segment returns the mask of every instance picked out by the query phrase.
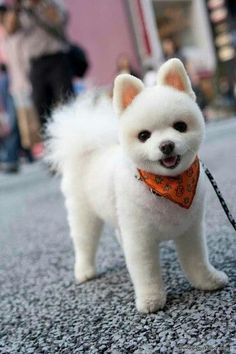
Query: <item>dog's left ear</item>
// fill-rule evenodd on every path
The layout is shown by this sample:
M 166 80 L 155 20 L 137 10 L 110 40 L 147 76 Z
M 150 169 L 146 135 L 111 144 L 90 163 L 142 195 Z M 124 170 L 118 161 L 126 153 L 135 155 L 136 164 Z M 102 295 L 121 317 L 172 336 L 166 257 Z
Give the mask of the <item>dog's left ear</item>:
M 129 106 L 138 94 L 144 89 L 144 85 L 141 80 L 131 75 L 127 74 L 121 74 L 116 77 L 114 84 L 113 95 L 113 102 L 114 108 L 119 116 L 120 115 L 121 115 L 125 109 Z
M 194 100 L 196 100 L 196 98 L 195 94 L 192 89 L 191 83 L 183 64 L 179 59 L 175 58 L 169 60 L 161 66 L 158 72 L 157 77 L 157 85 L 164 85 L 169 86 L 175 89 L 186 93 Z

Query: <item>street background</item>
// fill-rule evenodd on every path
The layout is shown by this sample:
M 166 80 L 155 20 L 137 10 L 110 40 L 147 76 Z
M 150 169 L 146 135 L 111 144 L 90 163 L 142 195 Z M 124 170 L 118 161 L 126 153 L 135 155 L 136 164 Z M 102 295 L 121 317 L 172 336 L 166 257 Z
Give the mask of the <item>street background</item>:
M 206 137 L 199 156 L 215 177 L 232 213 L 236 218 L 236 54 L 236 2 L 228 0 L 68 0 L 64 1 L 54 0 L 0 0 L 0 354 L 110 353 L 114 354 L 199 353 L 236 354 L 236 234 L 227 219 L 209 182 L 207 181 L 206 230 L 210 259 L 213 265 L 229 275 L 229 286 L 216 292 L 203 292 L 192 288 L 181 271 L 172 242 L 163 243 L 161 252 L 164 278 L 168 296 L 166 307 L 156 314 L 140 315 L 135 308 L 134 293 L 122 252 L 112 229 L 105 227 L 97 258 L 98 274 L 96 279 L 80 285 L 75 283 L 73 274 L 74 260 L 73 246 L 70 238 L 63 198 L 60 189 L 60 177 L 55 175 L 44 161 L 44 143 L 41 134 L 54 106 L 84 92 L 95 91 L 96 97 L 105 96 L 112 98 L 113 81 L 117 74 L 125 72 L 143 79 L 146 86 L 154 86 L 157 69 L 167 59 L 177 57 L 184 62 L 206 121 Z M 70 54 L 72 43 L 76 45 L 77 61 L 79 54 L 80 72 L 75 73 Z

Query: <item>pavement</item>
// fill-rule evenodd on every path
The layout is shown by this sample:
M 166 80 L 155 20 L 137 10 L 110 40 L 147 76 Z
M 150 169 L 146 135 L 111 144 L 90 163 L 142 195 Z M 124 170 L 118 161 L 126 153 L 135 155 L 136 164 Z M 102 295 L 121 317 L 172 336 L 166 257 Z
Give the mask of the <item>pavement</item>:
M 207 199 L 206 230 L 211 262 L 218 268 L 225 271 L 229 276 L 230 284 L 222 290 L 214 292 L 205 292 L 193 289 L 184 276 L 180 268 L 172 242 L 164 243 L 161 251 L 163 270 L 168 296 L 167 307 L 155 314 L 141 315 L 135 310 L 133 289 L 126 268 L 122 252 L 115 238 L 113 230 L 105 228 L 98 256 L 98 276 L 95 280 L 79 285 L 74 282 L 73 273 L 74 254 L 67 224 L 63 199 L 59 189 L 59 178 L 51 177 L 42 163 L 37 163 L 31 166 L 25 166 L 18 176 L 0 176 L 0 354 L 30 353 L 34 354 L 81 353 L 111 353 L 115 354 L 132 353 L 140 354 L 159 353 L 213 353 L 232 354 L 236 352 L 236 233 L 228 222 L 209 183 Z M 208 126 L 206 139 L 201 153 L 201 157 L 214 175 L 234 215 L 236 216 L 236 118 L 227 121 L 213 123 Z

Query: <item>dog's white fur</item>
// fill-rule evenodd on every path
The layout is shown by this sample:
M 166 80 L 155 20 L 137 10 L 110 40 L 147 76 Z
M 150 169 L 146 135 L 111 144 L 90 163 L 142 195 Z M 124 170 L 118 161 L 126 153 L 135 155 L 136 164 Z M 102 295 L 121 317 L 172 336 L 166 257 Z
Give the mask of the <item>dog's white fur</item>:
M 222 272 L 217 270 L 209 263 L 204 230 L 204 206 L 205 184 L 204 177 L 201 171 L 195 197 L 192 205 L 189 209 L 185 209 L 166 199 L 153 195 L 144 184 L 135 178 L 138 168 L 161 175 L 173 176 L 182 173 L 190 166 L 198 152 L 204 133 L 204 120 L 196 103 L 189 79 L 181 62 L 177 59 L 171 59 L 163 65 L 158 74 L 156 88 L 144 88 L 143 83 L 138 79 L 126 74 L 116 77 L 114 88 L 114 107 L 119 117 L 119 142 L 116 134 L 117 130 L 113 111 L 106 100 L 95 105 L 91 104 L 91 98 L 83 98 L 56 111 L 48 128 L 49 136 L 49 158 L 62 172 L 62 190 L 65 196 L 70 228 L 75 250 L 75 277 L 80 283 L 95 277 L 95 256 L 101 229 L 104 221 L 114 226 L 119 232 L 128 268 L 135 290 L 137 310 L 144 313 L 153 312 L 163 307 L 167 301 L 159 263 L 159 243 L 164 240 L 174 240 L 182 267 L 188 279 L 194 287 L 206 290 L 212 290 L 220 288 L 227 284 L 227 276 Z M 167 169 L 158 162 L 164 157 L 158 146 L 166 140 L 175 142 L 175 153 L 181 155 L 181 162 L 175 169 Z M 186 133 L 181 133 L 173 128 L 173 123 L 180 120 L 187 123 L 188 129 Z M 142 130 L 151 130 L 152 136 L 144 143 L 139 141 L 137 137 Z M 175 80 L 169 80 L 169 73 L 173 76 Z

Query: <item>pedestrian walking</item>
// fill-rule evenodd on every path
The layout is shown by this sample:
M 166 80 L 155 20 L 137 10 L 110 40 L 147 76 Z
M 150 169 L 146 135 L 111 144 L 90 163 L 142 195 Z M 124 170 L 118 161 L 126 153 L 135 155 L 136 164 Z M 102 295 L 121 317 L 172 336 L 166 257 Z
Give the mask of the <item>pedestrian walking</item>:
M 18 172 L 19 168 L 20 141 L 19 136 L 16 113 L 13 101 L 9 91 L 9 78 L 5 64 L 1 64 L 0 69 L 0 113 L 2 122 L 0 132 L 0 158 L 1 168 L 7 173 L 14 173 Z
M 17 117 L 21 141 L 21 145 L 30 161 L 33 161 L 32 151 L 36 143 L 40 142 L 40 125 L 38 117 L 31 98 L 32 92 L 31 84 L 28 77 L 29 69 L 29 62 L 25 48 L 25 32 L 21 29 L 19 21 L 15 16 L 14 11 L 8 9 L 5 14 L 2 23 L 6 33 L 5 38 L 5 46 L 6 58 L 10 79 L 10 91 L 13 98 L 17 113 Z
M 59 38 L 55 33 L 61 34 L 63 36 L 68 19 L 68 15 L 61 1 L 57 0 L 23 0 L 17 2 L 17 6 L 15 9 L 15 18 L 19 19 L 20 29 L 24 31 L 24 48 L 29 60 L 30 67 L 29 72 L 30 81 L 32 86 L 32 96 L 34 104 L 40 117 L 41 124 L 44 125 L 48 117 L 53 106 L 59 102 L 63 102 L 73 94 L 72 77 L 72 73 L 70 67 L 67 53 L 68 49 L 68 45 Z

